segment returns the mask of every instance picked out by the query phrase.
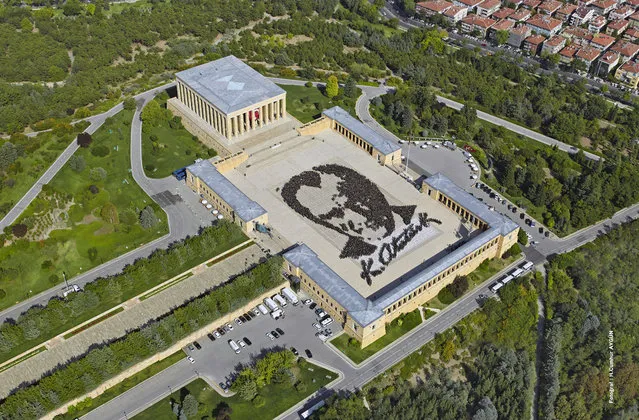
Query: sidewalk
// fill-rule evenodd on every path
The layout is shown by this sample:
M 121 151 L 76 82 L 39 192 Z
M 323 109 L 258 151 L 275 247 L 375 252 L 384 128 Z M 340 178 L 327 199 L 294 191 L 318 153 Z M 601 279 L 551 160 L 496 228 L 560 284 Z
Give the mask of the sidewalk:
M 4 397 L 13 389 L 22 383 L 39 379 L 43 374 L 70 359 L 84 353 L 92 345 L 123 336 L 128 331 L 137 328 L 151 320 L 168 312 L 173 308 L 240 273 L 244 271 L 250 266 L 257 263 L 263 254 L 256 245 L 252 245 L 223 261 L 203 270 L 149 298 L 131 305 L 129 309 L 119 313 L 88 329 L 56 344 L 48 350 L 30 358 L 0 373 L 0 397 Z

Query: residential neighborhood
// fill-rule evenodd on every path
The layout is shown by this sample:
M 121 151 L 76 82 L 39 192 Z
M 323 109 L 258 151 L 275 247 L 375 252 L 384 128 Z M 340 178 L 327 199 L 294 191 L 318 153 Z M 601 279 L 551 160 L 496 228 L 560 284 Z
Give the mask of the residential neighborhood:
M 639 65 L 639 1 L 609 0 L 579 0 L 575 3 L 564 3 L 554 0 L 528 0 L 502 3 L 498 0 L 435 0 L 416 3 L 416 12 L 428 19 L 440 13 L 451 25 L 456 27 L 452 30 L 475 38 L 488 40 L 494 44 L 514 49 L 522 54 L 538 57 L 551 63 L 563 65 L 583 74 L 588 73 L 595 77 L 605 78 L 627 89 L 637 90 L 638 84 L 637 69 Z

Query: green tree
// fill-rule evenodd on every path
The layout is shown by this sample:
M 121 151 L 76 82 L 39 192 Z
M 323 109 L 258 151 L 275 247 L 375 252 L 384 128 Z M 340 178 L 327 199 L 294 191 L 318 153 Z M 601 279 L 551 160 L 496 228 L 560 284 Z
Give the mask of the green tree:
M 518 242 L 525 246 L 528 244 L 528 238 L 525 231 L 523 229 L 519 229 L 518 234 Z
M 75 155 L 73 155 L 69 160 L 68 164 L 71 169 L 76 172 L 81 172 L 85 169 L 86 165 L 86 161 L 85 161 L 84 157 Z
M 357 87 L 355 79 L 353 77 L 349 77 L 346 82 L 344 88 L 344 95 L 349 98 L 355 98 L 357 94 Z
M 498 45 L 502 45 L 507 43 L 509 38 L 509 32 L 506 30 L 500 30 L 496 32 L 495 37 L 496 40 Z
M 118 224 L 119 220 L 117 208 L 113 203 L 108 202 L 103 205 L 101 210 L 100 215 L 102 219 L 109 223 L 114 224 Z
M 79 0 L 66 0 L 66 1 L 63 7 L 63 14 L 66 16 L 76 16 L 81 14 L 83 9 L 83 7 Z
M 191 418 L 197 415 L 199 403 L 195 397 L 191 394 L 187 394 L 184 398 L 182 402 L 181 410 L 187 417 Z
M 328 98 L 331 99 L 339 94 L 339 87 L 337 77 L 333 75 L 331 75 L 328 79 L 326 86 L 326 90 L 325 91 Z
M 96 247 L 90 247 L 87 251 L 89 259 L 92 261 L 95 261 L 98 255 L 98 251 Z
M 107 175 L 107 171 L 103 168 L 99 167 L 94 167 L 96 168 L 92 168 L 89 172 L 89 178 L 91 181 L 98 182 L 103 180 L 106 179 Z
M 18 152 L 16 147 L 12 143 L 7 141 L 0 147 L 0 171 L 4 171 L 12 164 L 17 160 L 18 156 Z
M 152 100 L 145 106 L 142 112 L 141 116 L 143 121 L 153 127 L 155 127 L 160 125 L 168 120 L 169 115 L 166 114 L 170 112 L 167 110 L 162 108 L 157 100 Z
M 139 217 L 141 226 L 146 229 L 153 228 L 158 222 L 157 218 L 152 207 L 147 205 L 141 212 Z
M 22 31 L 27 32 L 28 32 L 32 31 L 33 27 L 33 25 L 31 21 L 26 17 L 21 20 L 20 24 Z
M 128 98 L 124 100 L 123 105 L 124 109 L 127 110 L 135 110 L 137 106 L 136 102 L 134 98 Z

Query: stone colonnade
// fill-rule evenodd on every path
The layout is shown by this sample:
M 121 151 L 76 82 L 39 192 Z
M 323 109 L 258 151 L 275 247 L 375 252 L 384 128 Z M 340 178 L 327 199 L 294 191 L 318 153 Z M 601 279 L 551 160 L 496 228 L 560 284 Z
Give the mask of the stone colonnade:
M 177 87 L 178 99 L 220 133 L 227 138 L 237 137 L 247 132 L 276 121 L 286 116 L 286 98 L 285 93 L 277 97 L 268 99 L 268 100 L 254 104 L 244 109 L 232 113 L 228 115 L 219 110 L 184 83 L 178 80 Z

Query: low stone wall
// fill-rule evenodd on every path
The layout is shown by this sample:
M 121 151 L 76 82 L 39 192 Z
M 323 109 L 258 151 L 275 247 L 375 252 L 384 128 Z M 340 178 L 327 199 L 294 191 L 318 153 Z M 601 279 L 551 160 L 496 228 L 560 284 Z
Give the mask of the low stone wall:
M 223 158 L 216 161 L 212 162 L 219 172 L 223 174 L 230 171 L 234 169 L 247 160 L 248 160 L 248 154 L 243 151 L 241 151 Z
M 177 116 L 181 117 L 183 126 L 192 134 L 198 137 L 201 142 L 217 151 L 218 155 L 225 157 L 231 155 L 232 151 L 225 145 L 220 142 L 213 134 L 214 128 L 209 126 L 195 114 L 187 108 L 176 98 L 172 98 L 167 101 L 167 109 Z
M 103 383 L 92 391 L 66 403 L 62 406 L 42 417 L 42 419 L 51 420 L 57 415 L 66 413 L 69 407 L 78 403 L 87 398 L 94 398 L 100 395 L 110 388 L 150 366 L 150 365 L 167 357 L 191 343 L 201 338 L 211 331 L 218 328 L 224 324 L 231 322 L 237 317 L 245 313 L 262 302 L 264 298 L 269 297 L 279 292 L 286 285 L 283 283 L 266 292 L 240 308 L 219 318 L 202 328 L 179 341 L 169 348 L 151 357 L 136 364 L 125 371 Z
M 319 118 L 303 125 L 297 128 L 298 133 L 301 135 L 314 135 L 319 133 L 327 129 L 330 129 L 332 120 L 326 117 L 327 116 L 323 116 Z

